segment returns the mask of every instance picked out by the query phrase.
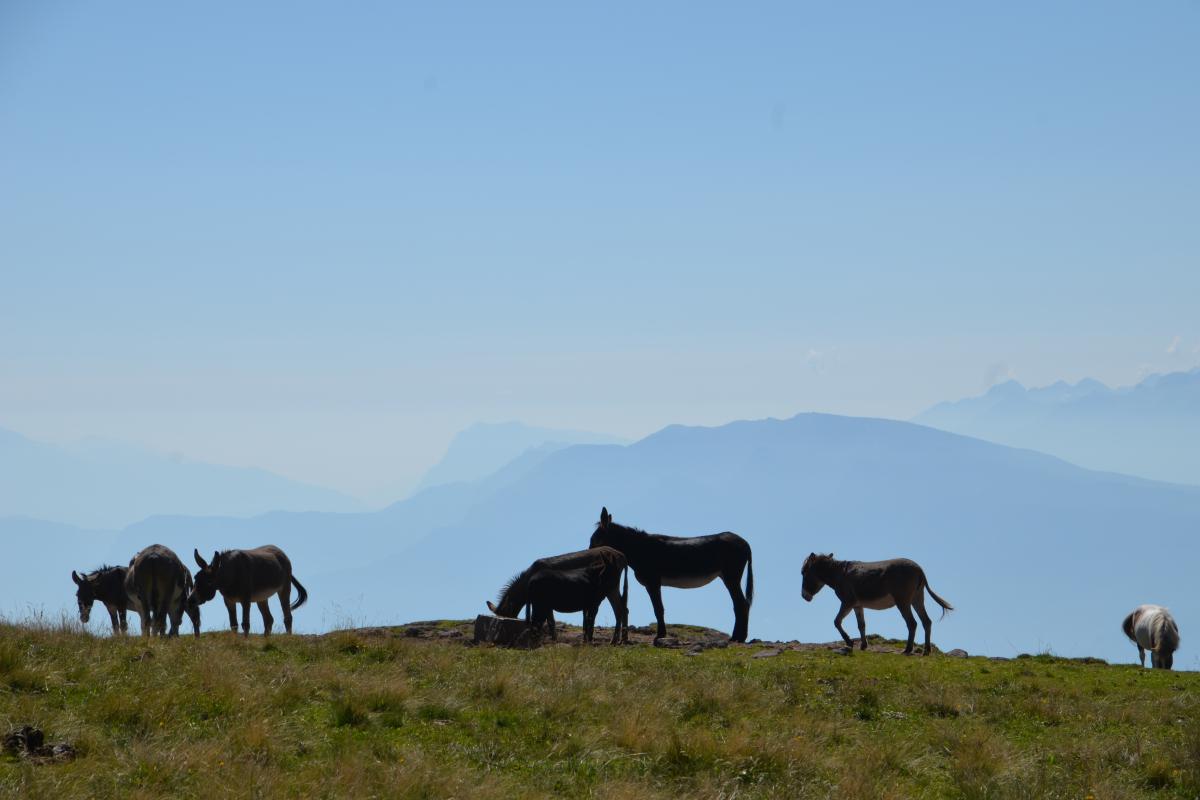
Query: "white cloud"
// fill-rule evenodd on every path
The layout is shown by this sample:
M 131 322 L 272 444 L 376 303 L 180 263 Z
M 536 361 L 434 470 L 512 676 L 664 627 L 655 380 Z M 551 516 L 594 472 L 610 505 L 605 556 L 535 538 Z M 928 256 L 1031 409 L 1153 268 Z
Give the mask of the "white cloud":
M 1165 351 L 1168 355 L 1175 355 L 1178 351 L 1182 336 L 1176 335 L 1167 347 Z

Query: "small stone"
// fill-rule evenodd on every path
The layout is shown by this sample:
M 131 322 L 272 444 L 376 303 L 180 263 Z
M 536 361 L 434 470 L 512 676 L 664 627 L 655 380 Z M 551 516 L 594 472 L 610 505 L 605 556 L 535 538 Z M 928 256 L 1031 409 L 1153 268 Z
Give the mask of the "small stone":
M 946 657 L 963 658 L 968 657 L 968 652 L 960 648 L 955 648 L 945 653 Z
M 756 653 L 751 657 L 756 658 L 768 658 L 778 656 L 781 654 L 782 650 L 771 648 L 773 649 L 765 649 Z
M 680 640 L 676 637 L 667 636 L 667 637 L 656 638 L 653 643 L 655 647 L 668 648 L 679 648 L 681 645 Z

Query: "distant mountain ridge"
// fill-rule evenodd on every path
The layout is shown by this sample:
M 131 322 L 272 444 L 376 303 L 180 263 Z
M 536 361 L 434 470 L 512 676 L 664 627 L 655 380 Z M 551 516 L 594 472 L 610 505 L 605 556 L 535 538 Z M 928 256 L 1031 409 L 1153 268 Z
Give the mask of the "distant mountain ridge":
M 912 422 L 995 442 L 1049 453 L 1088 468 L 1120 472 L 1163 481 L 1200 485 L 1200 368 L 1188 371 L 1152 375 L 1132 387 L 1112 388 L 1089 378 L 1072 385 L 1061 381 L 1047 387 L 1027 388 L 1014 380 L 997 385 L 980 396 L 938 404 L 915 417 Z
M 626 440 L 610 435 L 584 431 L 536 427 L 513 421 L 501 423 L 476 423 L 457 434 L 450 443 L 443 458 L 427 471 L 418 485 L 418 489 L 450 483 L 477 480 L 492 474 L 528 451 L 535 450 L 544 455 L 571 445 L 580 444 L 624 444 Z
M 251 516 L 278 509 L 345 511 L 363 511 L 365 504 L 338 492 L 288 479 L 260 469 L 215 465 L 155 453 L 122 444 L 93 439 L 65 446 L 35 441 L 12 431 L 0 429 L 0 516 L 25 516 L 90 528 L 118 528 L 159 513 Z

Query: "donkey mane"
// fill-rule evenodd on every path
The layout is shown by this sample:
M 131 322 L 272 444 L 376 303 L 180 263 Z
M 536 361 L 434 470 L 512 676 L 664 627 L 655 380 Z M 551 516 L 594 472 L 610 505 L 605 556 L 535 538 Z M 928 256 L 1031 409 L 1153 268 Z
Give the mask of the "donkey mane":
M 113 570 L 122 569 L 127 569 L 127 567 L 112 566 L 107 564 L 102 564 L 101 566 L 84 574 L 84 578 L 92 578 L 97 577 L 102 573 L 108 572 Z
M 645 530 L 631 526 L 624 525 L 610 520 L 607 527 L 610 529 L 616 528 L 624 531 L 647 536 L 654 535 Z M 602 523 L 597 522 L 595 530 L 597 532 L 602 529 Z
M 523 589 L 534 567 L 530 567 L 517 573 L 509 580 L 504 584 L 500 590 L 498 600 L 500 605 L 503 605 L 509 594 L 511 592 L 519 588 Z

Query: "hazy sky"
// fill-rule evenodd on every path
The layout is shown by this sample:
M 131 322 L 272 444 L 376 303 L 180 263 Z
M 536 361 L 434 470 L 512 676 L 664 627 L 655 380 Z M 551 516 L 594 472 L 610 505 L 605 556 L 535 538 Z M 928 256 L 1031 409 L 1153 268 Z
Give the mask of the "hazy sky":
M 383 500 L 437 459 L 452 433 L 474 421 L 508 419 L 639 436 L 671 422 L 707 423 L 816 410 L 907 418 L 936 401 L 976 393 L 1008 375 L 1033 385 L 1090 376 L 1115 384 L 1200 361 L 1200 3 L 854 4 L 649 4 L 255 3 L 251 4 L 79 3 L 0 1 L 0 426 L 54 441 L 96 434 L 216 462 L 256 466 Z

